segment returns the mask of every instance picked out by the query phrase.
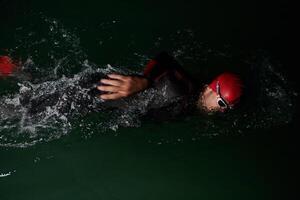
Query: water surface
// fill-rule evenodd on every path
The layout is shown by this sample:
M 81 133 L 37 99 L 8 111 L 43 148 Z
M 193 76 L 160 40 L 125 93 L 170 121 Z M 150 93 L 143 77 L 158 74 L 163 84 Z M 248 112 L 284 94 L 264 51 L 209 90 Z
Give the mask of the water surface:
M 1 19 L 6 20 L 1 29 L 0 48 L 6 48 L 0 53 L 7 53 L 23 62 L 23 74 L 0 80 L 1 107 L 0 132 L 0 198 L 7 199 L 173 199 L 273 199 L 290 190 L 289 177 L 292 164 L 289 158 L 295 148 L 293 140 L 294 114 L 295 107 L 294 100 L 297 95 L 287 72 L 269 43 L 271 37 L 278 37 L 275 30 L 276 13 L 271 12 L 275 19 L 261 18 L 270 23 L 268 28 L 259 29 L 262 22 L 257 25 L 243 25 L 243 19 L 255 23 L 250 10 L 252 3 L 244 14 L 234 8 L 241 8 L 241 4 L 220 5 L 216 3 L 197 3 L 185 4 L 179 3 L 142 2 L 128 3 L 117 1 L 103 3 L 90 1 L 82 2 L 46 2 L 28 1 L 24 3 L 1 1 L 1 7 L 7 14 L 10 9 L 15 10 Z M 169 51 L 192 73 L 201 73 L 208 79 L 224 69 L 236 70 L 255 78 L 255 98 L 236 111 L 226 116 L 201 116 L 193 115 L 175 120 L 159 122 L 150 120 L 143 121 L 134 113 L 76 113 L 76 107 L 68 112 L 61 112 L 58 106 L 52 106 L 33 116 L 28 114 L 25 107 L 20 104 L 20 99 L 29 91 L 31 100 L 52 92 L 67 94 L 69 86 L 75 87 L 76 91 L 81 91 L 76 81 L 90 72 L 98 70 L 105 72 L 116 71 L 123 73 L 139 73 L 147 61 L 161 50 Z M 63 106 L 72 101 L 62 99 L 59 103 Z M 237 63 L 247 67 L 237 69 Z M 251 34 L 250 41 L 243 39 Z M 182 10 L 191 10 L 186 14 Z M 279 9 L 275 3 L 273 7 Z

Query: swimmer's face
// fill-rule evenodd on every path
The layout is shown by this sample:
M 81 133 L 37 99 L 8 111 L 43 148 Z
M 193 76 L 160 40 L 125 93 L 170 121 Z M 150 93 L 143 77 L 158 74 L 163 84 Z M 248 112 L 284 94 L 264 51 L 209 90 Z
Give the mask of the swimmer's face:
M 205 86 L 203 91 L 200 95 L 197 104 L 198 108 L 202 109 L 208 112 L 223 112 L 227 109 L 221 107 L 218 103 L 219 95 L 209 87 L 207 86 Z

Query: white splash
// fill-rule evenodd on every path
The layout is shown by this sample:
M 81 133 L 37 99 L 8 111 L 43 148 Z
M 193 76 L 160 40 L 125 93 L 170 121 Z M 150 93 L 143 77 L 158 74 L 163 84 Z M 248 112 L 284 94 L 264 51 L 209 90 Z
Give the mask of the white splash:
M 4 173 L 0 173 L 0 178 L 3 178 L 9 176 L 13 173 L 17 171 L 15 170 L 10 172 Z

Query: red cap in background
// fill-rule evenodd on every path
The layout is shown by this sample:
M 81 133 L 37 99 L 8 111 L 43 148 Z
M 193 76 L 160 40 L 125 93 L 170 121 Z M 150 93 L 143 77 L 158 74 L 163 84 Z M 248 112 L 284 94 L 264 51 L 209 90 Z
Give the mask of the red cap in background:
M 11 75 L 14 71 L 16 67 L 16 63 L 15 65 L 13 61 L 10 57 L 6 56 L 0 56 L 0 76 L 7 76 Z

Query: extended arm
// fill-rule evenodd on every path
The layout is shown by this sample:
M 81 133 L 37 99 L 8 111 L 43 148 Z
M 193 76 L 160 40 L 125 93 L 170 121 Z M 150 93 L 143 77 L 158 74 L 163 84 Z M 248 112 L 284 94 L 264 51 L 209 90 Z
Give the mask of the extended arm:
M 178 85 L 188 85 L 188 89 L 191 84 L 187 78 L 186 74 L 182 68 L 177 62 L 174 58 L 165 52 L 161 52 L 163 53 L 158 54 L 155 58 L 149 61 L 144 70 L 143 76 L 127 76 L 116 74 L 112 74 L 108 75 L 109 79 L 103 79 L 99 82 L 103 85 L 97 87 L 99 91 L 108 92 L 105 94 L 103 94 L 99 97 L 106 100 L 113 100 L 129 96 L 136 93 L 144 90 L 153 85 L 157 84 L 163 77 L 167 76 L 174 77 Z

